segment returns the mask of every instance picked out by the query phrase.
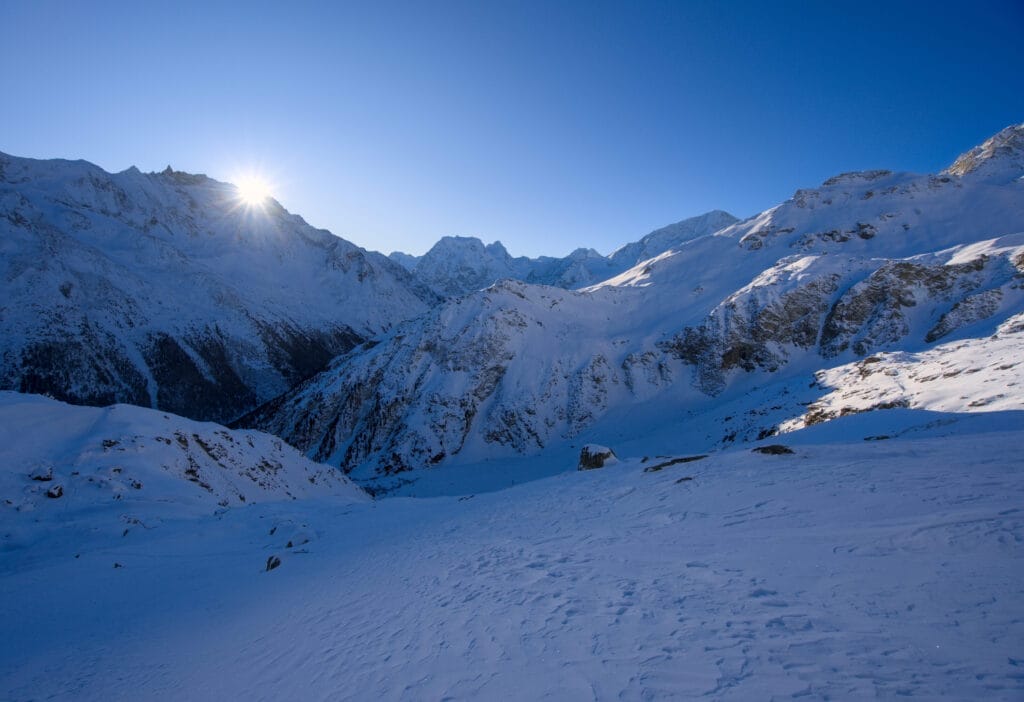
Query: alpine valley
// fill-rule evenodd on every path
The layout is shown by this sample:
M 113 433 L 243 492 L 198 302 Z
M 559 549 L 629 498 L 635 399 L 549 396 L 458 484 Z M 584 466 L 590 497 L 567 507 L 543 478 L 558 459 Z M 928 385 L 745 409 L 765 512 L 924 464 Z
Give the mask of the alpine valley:
M 178 171 L 110 173 L 83 161 L 41 161 L 0 154 L 0 621 L 0 699 L 551 699 L 979 699 L 1012 700 L 1024 697 L 1024 461 L 1024 125 L 1009 126 L 934 175 L 879 170 L 843 173 L 743 221 L 719 209 L 667 226 L 605 255 L 583 248 L 563 257 L 512 257 L 500 242 L 446 236 L 422 257 L 371 252 L 308 224 L 273 200 L 246 206 L 233 185 Z
M 751 218 L 682 241 L 610 279 L 575 292 L 508 279 L 455 298 L 332 361 L 330 368 L 243 418 L 241 423 L 275 433 L 317 460 L 340 466 L 361 481 L 427 468 L 533 455 L 583 443 L 637 442 L 648 452 L 667 452 L 680 444 L 701 453 L 855 411 L 893 407 L 935 408 L 907 391 L 818 412 L 838 367 L 854 363 L 865 369 L 899 351 L 905 369 L 970 342 L 977 345 L 961 372 L 979 372 L 988 366 L 989 346 L 1020 330 L 1024 299 L 1024 126 L 1006 129 L 935 176 L 878 171 L 841 174 Z M 943 411 L 979 412 L 991 404 L 1024 410 L 1024 393 L 1005 390 L 1024 370 L 1015 364 L 976 386 L 993 389 L 985 398 L 970 394 L 943 402 Z M 429 267 L 430 253 L 414 267 L 436 291 L 463 287 L 465 265 L 448 255 L 449 268 Z M 456 272 L 450 283 L 438 283 L 443 269 Z M 710 213 L 692 231 L 725 215 Z M 465 246 L 469 257 L 484 247 Z

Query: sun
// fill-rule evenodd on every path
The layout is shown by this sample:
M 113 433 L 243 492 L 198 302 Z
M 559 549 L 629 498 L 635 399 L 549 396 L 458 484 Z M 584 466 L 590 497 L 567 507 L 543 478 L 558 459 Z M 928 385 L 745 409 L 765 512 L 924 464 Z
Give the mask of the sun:
M 264 204 L 272 195 L 271 185 L 260 176 L 253 174 L 247 174 L 238 177 L 235 183 L 238 193 L 239 199 L 246 205 L 252 207 Z

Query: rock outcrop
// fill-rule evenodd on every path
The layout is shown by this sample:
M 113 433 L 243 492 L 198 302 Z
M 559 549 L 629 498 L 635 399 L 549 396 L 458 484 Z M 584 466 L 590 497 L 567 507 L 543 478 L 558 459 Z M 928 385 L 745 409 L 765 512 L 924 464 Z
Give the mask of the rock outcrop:
M 596 444 L 588 444 L 581 449 L 578 463 L 577 470 L 581 471 L 598 469 L 617 462 L 618 460 L 613 450 L 607 447 Z

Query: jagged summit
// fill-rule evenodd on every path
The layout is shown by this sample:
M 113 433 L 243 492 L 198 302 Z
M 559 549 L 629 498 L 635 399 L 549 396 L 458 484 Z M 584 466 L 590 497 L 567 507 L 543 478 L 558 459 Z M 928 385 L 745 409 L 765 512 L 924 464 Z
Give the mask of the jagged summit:
M 579 248 L 561 258 L 543 256 L 536 258 L 512 257 L 501 242 L 486 244 L 476 237 L 444 236 L 421 258 L 394 251 L 389 257 L 415 274 L 416 278 L 442 296 L 451 297 L 465 294 L 481 289 L 502 278 L 510 278 L 568 289 L 577 289 L 596 284 L 624 272 L 642 261 L 652 258 L 695 238 L 713 233 L 738 221 L 735 217 L 721 210 L 715 210 L 683 220 L 651 232 L 640 240 L 624 245 L 607 257 L 591 248 Z
M 486 245 L 477 237 L 445 236 L 436 243 L 417 263 L 413 270 L 419 280 L 441 295 L 452 296 L 483 288 L 498 279 L 506 277 L 515 277 L 513 261 L 499 241 Z
M 1007 127 L 980 145 L 959 156 L 950 167 L 942 173 L 949 175 L 964 176 L 971 174 L 997 175 L 1006 174 L 1012 178 L 1024 175 L 1024 123 Z
M 883 169 L 876 169 L 872 170 L 845 172 L 829 178 L 822 183 L 822 187 L 827 187 L 848 184 L 854 184 L 860 181 L 868 182 L 877 180 L 892 175 L 892 171 Z

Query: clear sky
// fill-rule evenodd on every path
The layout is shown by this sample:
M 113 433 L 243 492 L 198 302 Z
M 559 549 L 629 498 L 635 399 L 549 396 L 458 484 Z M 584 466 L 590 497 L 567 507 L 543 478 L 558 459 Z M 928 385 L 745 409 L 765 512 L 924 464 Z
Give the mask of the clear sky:
M 0 0 L 0 152 L 40 158 L 85 158 L 108 170 L 176 168 L 230 181 L 246 170 L 260 169 L 274 182 L 277 199 L 291 211 L 368 249 L 422 253 L 444 234 L 503 241 L 514 255 L 563 255 L 582 245 L 608 252 L 662 225 L 717 207 L 747 217 L 841 171 L 869 168 L 935 171 L 1006 125 L 1024 122 L 1024 3 L 1020 0 L 747 2 L 527 1 L 216 2 Z

